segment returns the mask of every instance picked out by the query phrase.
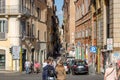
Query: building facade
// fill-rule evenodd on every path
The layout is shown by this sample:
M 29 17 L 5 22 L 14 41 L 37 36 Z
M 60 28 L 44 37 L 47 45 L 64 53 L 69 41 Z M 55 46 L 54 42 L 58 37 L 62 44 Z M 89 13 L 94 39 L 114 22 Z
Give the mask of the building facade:
M 47 19 L 47 1 L 45 0 L 17 0 L 13 1 L 9 0 L 1 0 L 0 3 L 1 4 L 0 9 L 0 47 L 0 63 L 1 61 L 0 70 L 8 70 L 19 71 L 23 69 L 21 68 L 24 68 L 25 59 L 33 62 L 34 64 L 34 61 L 42 62 L 42 58 L 44 58 L 47 50 L 46 44 L 47 46 L 47 27 L 46 23 Z M 12 50 L 14 51 L 11 51 Z M 41 57 L 42 56 L 44 57 Z
M 118 16 L 119 12 L 119 8 L 118 8 L 120 1 L 116 0 L 91 0 L 91 4 L 92 20 L 92 44 L 96 45 L 98 50 L 97 57 L 96 59 L 98 71 L 102 71 L 103 72 L 108 64 L 109 62 L 118 63 L 116 62 L 120 59 L 119 55 L 120 57 L 119 44 L 119 36 L 120 38 L 119 34 L 118 29 L 119 31 L 119 18 Z
M 65 37 L 66 49 L 68 53 L 70 51 L 73 46 L 74 48 L 75 40 L 75 9 L 74 0 L 64 0 L 63 10 L 64 12 L 64 22 L 63 20 L 64 30 Z
M 76 49 L 76 57 L 79 59 L 84 59 L 88 60 L 88 53 L 89 49 L 92 44 L 91 43 L 92 40 L 90 39 L 92 38 L 91 34 L 92 34 L 91 32 L 92 28 L 91 21 L 91 17 L 90 4 L 90 0 L 77 0 L 75 3 L 76 18 L 74 19 L 76 19 L 75 22 L 75 35 Z
M 59 22 L 58 18 L 56 14 L 56 12 L 57 8 L 56 10 L 55 0 L 47 0 L 50 2 L 47 4 L 51 4 L 52 5 L 48 7 L 48 16 L 47 21 L 48 19 L 47 24 L 48 25 L 47 32 L 47 49 L 48 55 L 47 53 L 48 56 L 46 57 L 51 57 L 56 58 L 58 54 L 55 53 L 59 53 L 59 43 L 58 32 Z

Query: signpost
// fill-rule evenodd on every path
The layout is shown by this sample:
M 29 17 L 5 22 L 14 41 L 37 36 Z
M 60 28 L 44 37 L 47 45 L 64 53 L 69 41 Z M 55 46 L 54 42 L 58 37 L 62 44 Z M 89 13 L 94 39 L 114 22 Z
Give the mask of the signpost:
M 97 47 L 95 46 L 91 46 L 90 48 L 90 52 L 93 53 L 92 56 L 93 59 L 91 60 L 93 60 L 92 63 L 93 66 L 92 73 L 95 74 L 95 53 L 97 53 Z
M 12 58 L 14 61 L 15 66 L 14 66 L 16 71 L 20 70 L 19 69 L 19 63 L 20 55 L 21 47 L 19 46 L 13 46 L 12 49 Z
M 112 38 L 108 38 L 107 41 L 107 50 L 113 50 L 113 39 Z

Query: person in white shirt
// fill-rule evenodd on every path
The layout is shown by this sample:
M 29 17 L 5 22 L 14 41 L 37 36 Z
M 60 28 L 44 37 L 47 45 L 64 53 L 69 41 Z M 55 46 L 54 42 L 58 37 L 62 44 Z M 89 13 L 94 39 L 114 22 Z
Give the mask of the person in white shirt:
M 56 62 L 57 61 L 53 60 L 52 64 L 55 69 L 56 66 Z
M 28 74 L 30 71 L 30 61 L 26 60 L 25 65 L 26 74 Z
M 47 64 L 47 60 L 46 58 L 42 66 L 44 68 Z

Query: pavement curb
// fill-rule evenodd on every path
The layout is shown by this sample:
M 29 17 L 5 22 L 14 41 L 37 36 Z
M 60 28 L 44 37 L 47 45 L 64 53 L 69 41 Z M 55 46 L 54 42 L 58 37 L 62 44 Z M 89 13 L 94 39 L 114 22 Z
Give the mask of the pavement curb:
M 0 73 L 20 73 L 22 72 L 14 71 L 0 71 Z

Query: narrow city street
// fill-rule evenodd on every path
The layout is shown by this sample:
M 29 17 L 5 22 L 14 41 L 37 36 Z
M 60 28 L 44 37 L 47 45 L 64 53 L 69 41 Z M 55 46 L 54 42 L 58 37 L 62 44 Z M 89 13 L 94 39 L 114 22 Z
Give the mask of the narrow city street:
M 104 78 L 114 80 L 118 79 L 120 76 L 120 0 L 0 0 L 0 80 L 42 80 L 42 72 L 43 74 L 43 80 L 48 80 L 46 79 L 52 80 L 51 76 L 57 76 L 57 80 L 104 80 Z
M 18 73 L 0 73 L 0 80 L 42 80 L 41 77 L 41 73 L 37 74 L 32 74 Z M 67 80 L 89 80 L 87 79 L 92 80 L 103 80 L 103 75 L 101 74 L 97 75 L 99 74 L 93 75 L 74 75 L 74 76 L 70 74 L 67 75 Z

